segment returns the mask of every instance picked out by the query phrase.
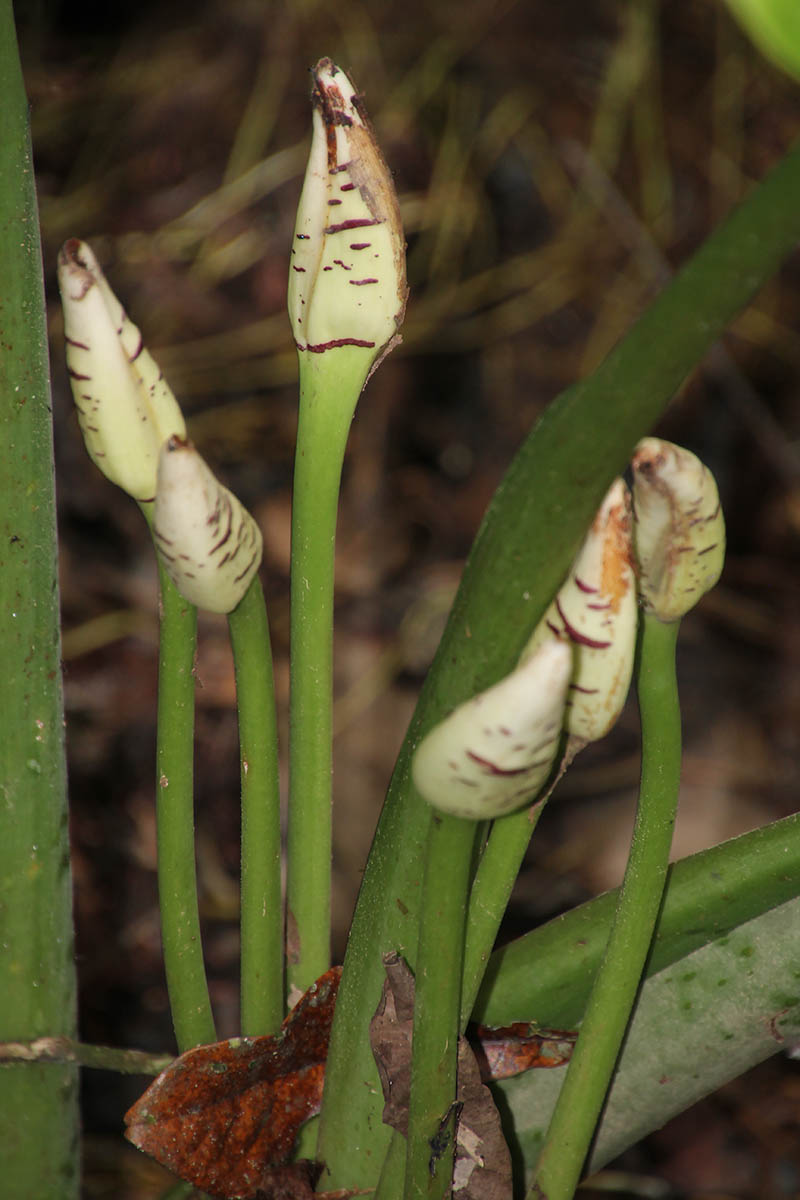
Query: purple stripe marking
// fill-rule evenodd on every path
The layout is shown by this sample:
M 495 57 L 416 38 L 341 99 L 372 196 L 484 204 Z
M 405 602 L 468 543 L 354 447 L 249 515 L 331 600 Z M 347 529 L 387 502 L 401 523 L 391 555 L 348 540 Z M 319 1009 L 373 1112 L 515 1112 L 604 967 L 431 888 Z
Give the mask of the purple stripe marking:
M 567 633 L 571 640 L 580 645 L 595 649 L 604 649 L 611 645 L 611 640 L 606 640 L 602 641 L 589 638 L 571 625 L 565 616 L 558 598 L 556 601 L 556 608 L 564 624 Z
M 299 350 L 305 349 L 312 353 L 323 353 L 327 350 L 344 346 L 354 346 L 366 348 L 375 348 L 375 342 L 351 338 L 343 338 L 329 341 L 325 343 L 317 344 L 309 344 L 304 347 L 298 345 Z
M 323 232 L 327 234 L 332 234 L 352 229 L 375 226 L 381 223 L 378 219 L 365 218 L 359 219 L 352 219 L 333 225 L 326 227 Z

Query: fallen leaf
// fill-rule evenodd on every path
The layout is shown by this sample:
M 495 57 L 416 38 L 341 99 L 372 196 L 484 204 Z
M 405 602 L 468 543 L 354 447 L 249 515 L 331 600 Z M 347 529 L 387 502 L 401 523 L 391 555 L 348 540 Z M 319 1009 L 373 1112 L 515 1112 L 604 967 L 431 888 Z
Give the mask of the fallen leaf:
M 325 1063 L 341 967 L 334 967 L 304 994 L 275 1037 L 236 1038 L 190 1050 L 172 1062 L 126 1115 L 128 1140 L 197 1188 L 226 1200 L 310 1200 L 319 1171 L 315 1163 L 289 1161 L 300 1125 L 320 1111 Z M 559 1065 L 569 1059 L 575 1035 L 520 1023 L 500 1029 L 480 1027 L 474 1033 L 475 1054 L 459 1049 L 459 1102 L 465 1100 L 460 1091 L 471 1089 L 471 1103 L 460 1111 L 455 1184 L 462 1200 L 499 1200 L 505 1192 L 476 1190 L 479 1180 L 490 1180 L 500 1150 L 492 1147 L 494 1106 L 484 1122 L 481 1094 L 475 1090 L 474 1070 L 484 1079 L 504 1078 L 526 1069 Z M 414 993 L 414 979 L 405 962 L 396 955 L 384 958 L 388 981 L 369 1031 L 386 1101 L 384 1122 L 407 1133 Z M 354 1194 L 346 1191 L 329 1195 L 329 1200 Z
M 466 1039 L 459 1039 L 457 1100 L 463 1105 L 458 1118 L 456 1153 L 453 1180 L 453 1196 L 461 1200 L 510 1200 L 513 1193 L 511 1157 L 503 1133 L 500 1118 L 490 1090 L 482 1081 L 480 1068 L 475 1055 Z
M 491 1093 L 482 1081 L 479 1064 L 467 1040 L 460 1037 L 458 1053 L 456 1152 L 453 1180 L 453 1195 L 462 1200 L 510 1200 L 512 1193 L 511 1159 Z M 414 990 L 414 979 L 406 963 L 396 953 L 383 956 L 387 976 L 380 1001 L 370 1026 L 370 1038 L 385 1099 L 383 1122 L 407 1135 L 410 1085 Z M 453 1113 L 443 1114 L 442 1128 L 449 1124 Z M 432 1162 L 437 1152 L 434 1138 L 431 1146 Z
M 370 1041 L 385 1101 L 382 1117 L 383 1122 L 407 1136 L 411 1072 L 411 1049 L 414 996 L 414 978 L 406 963 L 396 953 L 384 955 L 383 960 L 386 978 L 378 1006 L 370 1024 Z
M 127 1136 L 135 1145 L 199 1189 L 227 1200 L 301 1200 L 313 1194 L 314 1170 L 310 1164 L 288 1164 L 298 1129 L 319 1108 L 331 1023 L 341 970 L 333 967 L 307 991 L 275 1037 L 237 1038 L 187 1051 L 164 1071 L 126 1115 Z
M 578 1033 L 567 1031 L 543 1029 L 534 1023 L 517 1022 L 508 1026 L 495 1028 L 476 1026 L 469 1035 L 484 1081 L 509 1078 L 533 1068 L 552 1068 L 566 1064 L 571 1057 Z

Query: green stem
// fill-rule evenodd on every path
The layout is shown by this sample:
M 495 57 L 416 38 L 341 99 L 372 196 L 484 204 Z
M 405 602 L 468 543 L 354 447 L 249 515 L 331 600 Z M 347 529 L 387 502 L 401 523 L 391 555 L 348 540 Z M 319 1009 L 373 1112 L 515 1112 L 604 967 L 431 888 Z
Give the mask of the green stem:
M 440 1200 L 451 1193 L 455 1140 L 458 1038 L 460 1019 L 465 917 L 475 835 L 475 823 L 436 813 L 430 827 L 421 904 L 421 922 L 416 974 L 410 1099 L 404 1200 Z
M 399 1195 L 404 1183 L 407 1152 L 407 1138 L 397 1130 L 394 1130 L 385 1155 L 373 1200 L 394 1200 Z
M 0 606 L 2 614 L 3 715 L 0 742 L 0 1041 L 32 1039 L 47 1035 L 76 1036 L 76 1012 L 62 682 L 50 387 L 41 251 L 26 98 L 18 55 L 11 1 L 0 0 L 0 323 Z M 78 1144 L 77 1067 L 25 1064 L 2 1068 L 0 1092 L 0 1137 L 3 1196 L 66 1200 L 78 1196 Z
M 193 793 L 194 677 L 197 619 L 197 610 L 180 596 L 159 561 L 160 601 L 156 815 L 157 825 L 159 901 L 164 956 L 170 1007 L 179 1051 L 217 1041 L 209 997 L 202 951 L 197 893 L 194 834 Z
M 242 822 L 241 831 L 241 1030 L 245 1036 L 257 1036 L 277 1032 L 284 1012 L 280 802 L 277 732 L 272 658 L 266 608 L 261 582 L 256 576 L 238 607 L 228 617 L 235 666 L 240 749 Z
M 461 1032 L 465 1029 L 470 1018 L 497 935 L 504 914 L 531 838 L 544 806 L 543 802 L 494 821 L 471 888 L 466 927 L 461 1007 Z
M 287 982 L 290 988 L 305 991 L 330 964 L 332 708 L 332 671 L 334 559 L 338 498 L 345 447 L 352 417 L 366 374 L 364 351 L 345 345 L 320 354 L 303 353 L 300 357 L 300 401 L 293 492 L 291 584 L 290 784 L 287 847 L 287 919 L 288 923 Z
M 675 649 L 679 623 L 664 624 L 646 613 L 643 620 L 637 680 L 642 730 L 642 759 L 639 804 L 628 863 L 611 934 L 540 1156 L 527 1199 L 570 1200 L 576 1188 L 622 1044 L 653 935 L 664 890 L 678 798 L 681 755 L 680 713 L 675 672 Z
M 471 1014 L 508 900 L 531 837 L 543 809 L 542 803 L 494 822 L 476 872 L 469 894 L 466 922 L 461 994 L 459 1032 L 463 1033 Z M 403 1177 L 406 1141 L 398 1132 L 392 1134 L 374 1200 L 392 1200 L 398 1193 Z M 427 892 L 422 905 L 427 902 Z

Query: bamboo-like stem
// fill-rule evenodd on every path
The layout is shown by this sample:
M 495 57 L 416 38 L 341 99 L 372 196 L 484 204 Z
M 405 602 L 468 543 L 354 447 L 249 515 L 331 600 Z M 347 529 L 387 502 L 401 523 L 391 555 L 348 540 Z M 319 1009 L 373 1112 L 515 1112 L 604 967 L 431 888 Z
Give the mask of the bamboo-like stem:
M 287 841 L 287 917 L 288 923 L 287 980 L 290 990 L 304 991 L 330 966 L 332 709 L 334 553 L 339 489 L 346 442 L 352 417 L 367 371 L 363 352 L 344 345 L 322 354 L 303 353 L 300 368 L 300 400 L 293 491 L 291 585 L 290 784 Z
M 235 666 L 240 749 L 242 825 L 241 829 L 241 1030 L 248 1037 L 277 1032 L 284 1014 L 280 801 L 277 730 L 271 648 L 265 600 L 260 581 L 256 576 L 238 607 L 228 617 Z
M 575 1191 L 622 1044 L 653 935 L 664 890 L 677 805 L 680 778 L 681 744 L 680 712 L 675 672 L 675 651 L 679 622 L 666 624 L 646 613 L 643 618 L 637 679 L 642 731 L 642 758 L 639 802 L 628 864 L 605 956 L 595 982 L 577 1043 L 564 1080 L 528 1194 L 528 1200 L 570 1200 Z
M 50 385 L 41 252 L 26 98 L 17 48 L 11 0 L 0 0 L 0 328 L 0 610 L 2 614 L 3 711 L 0 744 L 0 1040 L 25 1040 L 47 1035 L 76 1036 L 76 1014 L 62 685 Z M 3 1067 L 0 1091 L 0 1137 L 3 1196 L 71 1200 L 79 1194 L 77 1070 L 73 1065 L 50 1066 L 28 1063 Z
M 171 1012 L 178 1047 L 181 1053 L 197 1045 L 215 1042 L 216 1036 L 204 966 L 199 919 L 195 856 L 193 796 L 194 704 L 197 609 L 179 595 L 159 560 L 160 607 L 156 808 L 157 830 L 159 902 L 164 959 Z

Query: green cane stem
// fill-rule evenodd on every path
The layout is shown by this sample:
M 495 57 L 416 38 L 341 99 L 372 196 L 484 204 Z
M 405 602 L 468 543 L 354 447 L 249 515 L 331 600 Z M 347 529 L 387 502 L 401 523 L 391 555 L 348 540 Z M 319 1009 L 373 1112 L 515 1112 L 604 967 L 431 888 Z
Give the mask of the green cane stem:
M 430 827 L 424 876 L 416 976 L 410 1098 L 404 1200 L 438 1200 L 451 1194 L 455 1142 L 457 1066 L 465 919 L 476 825 L 472 822 L 436 813 Z
M 160 599 L 156 812 L 157 826 L 159 903 L 168 994 L 177 1043 L 180 1051 L 217 1041 L 205 973 L 200 932 L 195 857 L 193 799 L 194 680 L 197 620 L 197 610 L 180 596 L 159 561 Z
M 288 923 L 287 984 L 304 992 L 330 965 L 332 708 L 332 672 L 334 557 L 338 498 L 344 453 L 351 420 L 369 366 L 361 349 L 340 345 L 321 354 L 303 353 L 300 362 L 300 399 L 293 493 L 291 583 L 290 779 L 287 848 L 287 919 Z
M 241 602 L 228 617 L 235 666 L 239 730 L 241 781 L 241 1026 L 244 1036 L 257 1036 L 277 1032 L 284 1012 L 280 802 L 277 732 L 272 658 L 266 608 L 261 582 L 256 576 Z
M 527 1200 L 570 1200 L 576 1189 L 631 1013 L 660 908 L 669 859 L 680 781 L 681 741 L 680 713 L 675 672 L 675 651 L 679 622 L 665 624 L 646 613 L 643 618 L 637 676 L 642 738 L 642 758 L 639 802 L 629 858 L 610 937 L 535 1172 Z
M 0 1041 L 76 1034 L 76 992 L 65 756 L 51 404 L 43 272 L 29 126 L 29 109 L 18 55 L 12 0 L 0 0 L 0 328 L 0 609 L 2 613 L 3 714 L 0 741 Z M 80 1194 L 77 1068 L 24 1063 L 4 1066 L 0 1075 L 0 1158 L 2 1162 L 1 1195 L 42 1200 L 73 1200 Z

